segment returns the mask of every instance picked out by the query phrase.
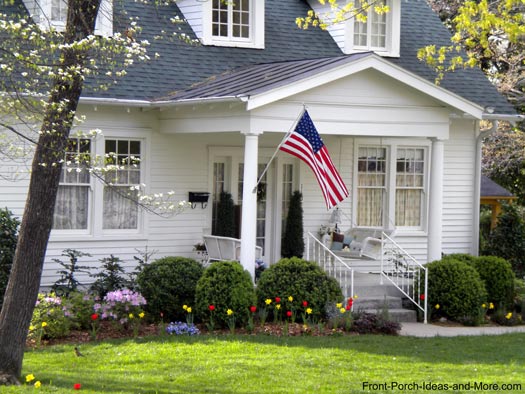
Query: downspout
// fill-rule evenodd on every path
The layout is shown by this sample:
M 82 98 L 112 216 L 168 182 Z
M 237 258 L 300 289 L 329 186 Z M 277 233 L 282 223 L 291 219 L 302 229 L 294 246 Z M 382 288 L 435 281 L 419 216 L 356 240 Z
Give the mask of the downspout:
M 482 149 L 483 140 L 488 136 L 497 130 L 499 124 L 498 120 L 493 120 L 491 129 L 482 132 L 481 131 L 476 140 L 476 149 L 475 172 L 474 197 L 473 206 L 474 211 L 473 214 L 473 237 L 471 254 L 478 257 L 479 251 L 479 243 L 480 221 L 480 203 L 481 171 Z M 478 126 L 479 128 L 479 122 L 477 122 Z

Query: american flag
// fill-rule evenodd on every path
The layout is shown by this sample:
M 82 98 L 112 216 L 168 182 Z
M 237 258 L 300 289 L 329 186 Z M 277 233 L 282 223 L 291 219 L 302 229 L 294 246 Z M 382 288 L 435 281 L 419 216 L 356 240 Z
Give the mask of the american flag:
M 330 157 L 327 149 L 319 135 L 306 109 L 304 113 L 294 129 L 281 145 L 279 149 L 295 156 L 302 160 L 311 168 L 315 175 L 322 191 L 328 209 L 330 209 L 346 198 L 349 193 Z

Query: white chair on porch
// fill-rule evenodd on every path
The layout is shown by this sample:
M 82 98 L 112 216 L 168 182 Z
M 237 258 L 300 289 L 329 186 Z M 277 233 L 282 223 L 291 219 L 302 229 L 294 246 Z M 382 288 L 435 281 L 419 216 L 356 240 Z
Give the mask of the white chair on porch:
M 215 261 L 240 261 L 240 256 L 241 240 L 236 238 L 227 237 L 210 235 L 204 235 L 203 237 L 208 257 L 204 264 L 208 265 Z M 262 259 L 262 247 L 256 246 L 255 259 Z

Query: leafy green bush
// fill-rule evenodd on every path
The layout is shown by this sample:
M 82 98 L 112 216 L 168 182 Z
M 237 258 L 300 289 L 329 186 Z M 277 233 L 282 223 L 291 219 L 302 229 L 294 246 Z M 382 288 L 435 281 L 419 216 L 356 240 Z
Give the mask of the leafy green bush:
M 315 319 L 326 318 L 326 307 L 329 303 L 342 302 L 343 298 L 342 292 L 336 280 L 331 278 L 314 263 L 295 257 L 283 259 L 271 266 L 263 272 L 257 286 L 257 297 L 258 303 L 261 307 L 265 307 L 265 300 L 269 299 L 273 300 L 277 297 L 287 300 L 291 295 L 298 305 L 304 301 L 308 302 L 308 307 L 312 309 L 311 317 Z
M 435 261 L 426 265 L 428 272 L 428 302 L 433 312 L 433 317 L 441 316 L 468 324 L 479 324 L 481 321 L 481 306 L 486 300 L 486 292 L 484 284 L 476 270 L 467 263 L 449 257 L 442 260 Z
M 67 312 L 66 313 L 71 322 L 72 328 L 80 330 L 86 330 L 91 328 L 92 318 L 94 311 L 94 305 L 100 301 L 100 300 L 90 294 L 77 291 L 69 293 L 63 300 L 64 305 Z
M 520 212 L 516 206 L 504 203 L 502 212 L 498 217 L 498 224 L 492 231 L 489 236 L 484 249 L 482 251 L 482 255 L 497 256 L 503 258 L 509 261 L 516 276 L 521 277 L 525 276 L 525 222 Z
M 238 262 L 228 261 L 214 263 L 208 267 L 197 283 L 195 302 L 197 316 L 201 318 L 204 322 L 209 322 L 211 314 L 213 312 L 213 324 L 223 327 L 228 326 L 234 318 L 236 325 L 244 326 L 248 322 L 250 311 L 250 307 L 255 305 L 256 300 L 254 286 L 250 275 Z M 234 312 L 231 316 L 226 315 L 228 309 Z M 210 305 L 214 307 L 212 312 L 210 312 Z
M 475 268 L 484 284 L 487 292 L 487 299 L 495 305 L 496 309 L 513 310 L 515 277 L 510 263 L 502 258 L 491 256 L 482 256 L 472 260 L 471 265 Z
M 20 223 L 7 208 L 3 209 L 0 209 L 0 311 L 3 303 L 3 298 L 7 285 L 16 248 L 18 233 L 18 227 Z
M 146 307 L 146 311 L 148 315 L 158 319 L 161 314 L 169 321 L 182 320 L 186 312 L 182 309 L 183 305 L 193 305 L 195 301 L 195 296 L 196 286 L 204 271 L 202 265 L 194 259 L 181 257 L 165 257 L 154 261 L 150 264 L 145 266 L 137 277 L 138 286 L 141 293 L 147 301 Z

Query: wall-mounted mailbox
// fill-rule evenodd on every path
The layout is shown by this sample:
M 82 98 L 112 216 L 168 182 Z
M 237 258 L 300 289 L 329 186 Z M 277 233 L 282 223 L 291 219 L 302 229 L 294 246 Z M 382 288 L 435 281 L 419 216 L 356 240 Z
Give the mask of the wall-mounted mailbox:
M 201 203 L 201 206 L 204 210 L 207 206 L 207 205 L 210 193 L 208 192 L 191 192 L 190 190 L 188 200 L 191 204 L 193 210 L 196 207 L 197 203 Z

